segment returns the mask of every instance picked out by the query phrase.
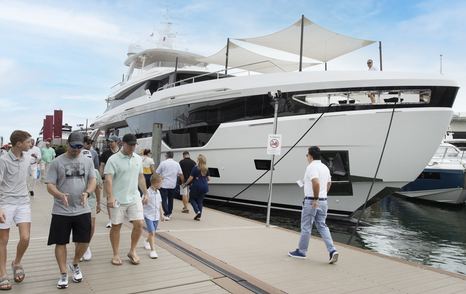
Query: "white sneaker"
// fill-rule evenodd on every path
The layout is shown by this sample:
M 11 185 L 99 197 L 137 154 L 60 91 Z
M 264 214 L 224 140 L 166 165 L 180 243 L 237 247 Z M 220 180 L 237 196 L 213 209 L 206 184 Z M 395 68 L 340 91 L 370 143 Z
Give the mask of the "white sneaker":
M 151 250 L 150 244 L 146 239 L 144 242 L 144 249 L 149 250 Z
M 69 267 L 72 273 L 72 281 L 76 283 L 80 283 L 83 279 L 83 275 L 80 269 L 79 265 L 73 266 L 75 265 L 69 264 Z
M 170 217 L 168 216 L 163 216 L 164 220 L 166 221 L 170 221 Z
M 154 250 L 152 250 L 149 255 L 150 257 L 150 258 L 154 259 L 158 258 L 158 255 L 156 251 Z
M 83 260 L 86 261 L 90 261 L 92 258 L 92 254 L 89 246 L 83 256 Z
M 64 289 L 68 287 L 68 277 L 67 273 L 62 273 L 60 276 L 60 277 L 57 284 L 57 288 L 60 289 Z
M 109 221 L 106 226 L 106 228 L 111 228 L 112 226 L 112 225 L 111 221 Z

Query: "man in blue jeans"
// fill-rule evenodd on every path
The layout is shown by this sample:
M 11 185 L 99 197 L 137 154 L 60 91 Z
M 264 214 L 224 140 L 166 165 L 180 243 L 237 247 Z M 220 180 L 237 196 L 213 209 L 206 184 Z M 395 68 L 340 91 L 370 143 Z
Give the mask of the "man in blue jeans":
M 173 208 L 173 200 L 176 193 L 177 179 L 180 178 L 182 183 L 184 182 L 183 174 L 179 163 L 173 160 L 173 152 L 169 150 L 166 154 L 166 160 L 162 161 L 156 170 L 156 173 L 161 175 L 163 179 L 160 191 L 162 200 L 162 206 L 164 214 L 164 220 L 170 220 Z
M 329 230 L 325 222 L 326 220 L 328 207 L 327 200 L 327 194 L 331 185 L 331 178 L 329 168 L 321 162 L 321 152 L 318 146 L 313 146 L 308 149 L 306 156 L 309 163 L 304 174 L 304 198 L 301 219 L 301 235 L 297 249 L 288 253 L 290 257 L 305 259 L 308 248 L 313 224 L 314 223 L 326 246 L 329 253 L 329 263 L 333 264 L 337 262 L 339 254 L 336 250 Z

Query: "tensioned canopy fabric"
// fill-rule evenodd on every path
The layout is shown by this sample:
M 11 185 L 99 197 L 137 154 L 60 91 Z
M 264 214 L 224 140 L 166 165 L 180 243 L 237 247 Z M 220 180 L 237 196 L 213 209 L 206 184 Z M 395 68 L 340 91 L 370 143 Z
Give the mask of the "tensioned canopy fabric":
M 304 29 L 303 30 L 303 56 L 324 62 L 327 62 L 335 58 L 371 44 L 376 41 L 359 39 L 343 35 L 326 29 L 314 23 L 303 16 Z M 238 39 L 242 41 L 276 49 L 295 54 L 300 55 L 301 25 L 300 19 L 291 26 L 280 31 L 267 35 L 258 37 Z
M 285 72 L 298 70 L 299 61 L 296 62 L 278 59 L 259 54 L 238 45 L 230 41 L 228 51 L 229 51 L 228 58 L 228 68 L 239 68 L 260 73 Z M 202 58 L 198 58 L 199 61 L 214 64 L 225 65 L 226 55 L 226 46 L 216 53 L 208 57 Z M 311 63 L 307 62 L 303 63 L 303 67 L 313 66 L 320 63 Z

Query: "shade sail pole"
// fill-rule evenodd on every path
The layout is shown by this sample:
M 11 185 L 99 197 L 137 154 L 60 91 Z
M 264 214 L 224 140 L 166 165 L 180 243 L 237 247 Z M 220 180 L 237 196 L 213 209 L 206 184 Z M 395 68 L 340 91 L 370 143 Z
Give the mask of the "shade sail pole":
M 301 30 L 300 47 L 299 65 L 299 70 L 301 73 L 302 69 L 302 65 L 303 49 L 303 41 L 304 23 L 304 15 L 302 15 L 301 22 Z
M 225 75 L 227 75 L 228 69 L 228 65 L 229 49 L 229 38 L 227 38 L 226 54 L 225 69 Z
M 382 65 L 382 43 L 383 42 L 379 41 L 379 57 L 380 67 L 380 71 L 382 71 L 383 70 Z

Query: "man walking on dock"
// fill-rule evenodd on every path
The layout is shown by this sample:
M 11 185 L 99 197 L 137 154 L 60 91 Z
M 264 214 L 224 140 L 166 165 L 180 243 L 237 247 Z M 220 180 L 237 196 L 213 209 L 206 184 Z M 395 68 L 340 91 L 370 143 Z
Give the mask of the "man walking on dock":
M 107 196 L 107 206 L 111 208 L 111 218 L 112 226 L 110 230 L 110 239 L 113 252 L 113 256 L 111 262 L 114 265 L 123 265 L 119 254 L 120 236 L 120 232 L 125 216 L 132 223 L 133 227 L 131 235 L 131 246 L 127 256 L 132 264 L 136 265 L 141 262 L 136 252 L 136 246 L 142 234 L 144 217 L 143 212 L 143 202 L 147 202 L 147 190 L 144 175 L 143 177 L 142 158 L 134 152 L 137 141 L 135 134 L 127 134 L 123 136 L 123 146 L 121 150 L 109 158 L 104 168 L 105 180 L 104 186 Z M 143 198 L 141 199 L 138 186 L 143 193 Z
M 7 276 L 6 266 L 7 260 L 7 247 L 10 229 L 15 224 L 18 226 L 20 238 L 17 246 L 16 256 L 11 265 L 15 282 L 22 282 L 25 277 L 25 273 L 21 263 L 22 258 L 29 244 L 31 221 L 31 208 L 27 184 L 27 179 L 30 164 L 29 157 L 23 154 L 31 148 L 31 135 L 25 131 L 15 130 L 10 137 L 12 148 L 0 157 L 0 290 L 11 290 L 11 284 Z
M 297 249 L 288 253 L 290 257 L 305 259 L 308 248 L 313 224 L 314 223 L 326 246 L 329 253 L 329 263 L 333 264 L 337 262 L 339 254 L 336 250 L 329 230 L 325 222 L 326 220 L 328 207 L 327 200 L 327 194 L 331 185 L 331 178 L 329 168 L 321 162 L 321 152 L 319 147 L 315 146 L 311 146 L 308 150 L 306 156 L 309 163 L 304 174 L 304 198 L 301 219 L 301 235 Z
M 68 147 L 66 153 L 62 154 L 52 161 L 46 178 L 47 190 L 54 198 L 54 204 L 52 210 L 52 217 L 48 240 L 48 245 L 55 244 L 55 255 L 59 268 L 61 274 L 57 284 L 57 288 L 62 289 L 68 287 L 68 278 L 66 261 L 67 259 L 67 250 L 66 246 L 69 242 L 71 232 L 76 245 L 73 260 L 69 267 L 72 273 L 72 278 L 73 282 L 78 283 L 83 280 L 83 275 L 80 269 L 79 264 L 81 258 L 87 249 L 91 238 L 91 210 L 88 204 L 88 200 L 90 193 L 94 192 L 96 185 L 95 172 L 92 160 L 80 154 L 84 144 L 84 135 L 78 131 L 70 133 L 68 140 Z

